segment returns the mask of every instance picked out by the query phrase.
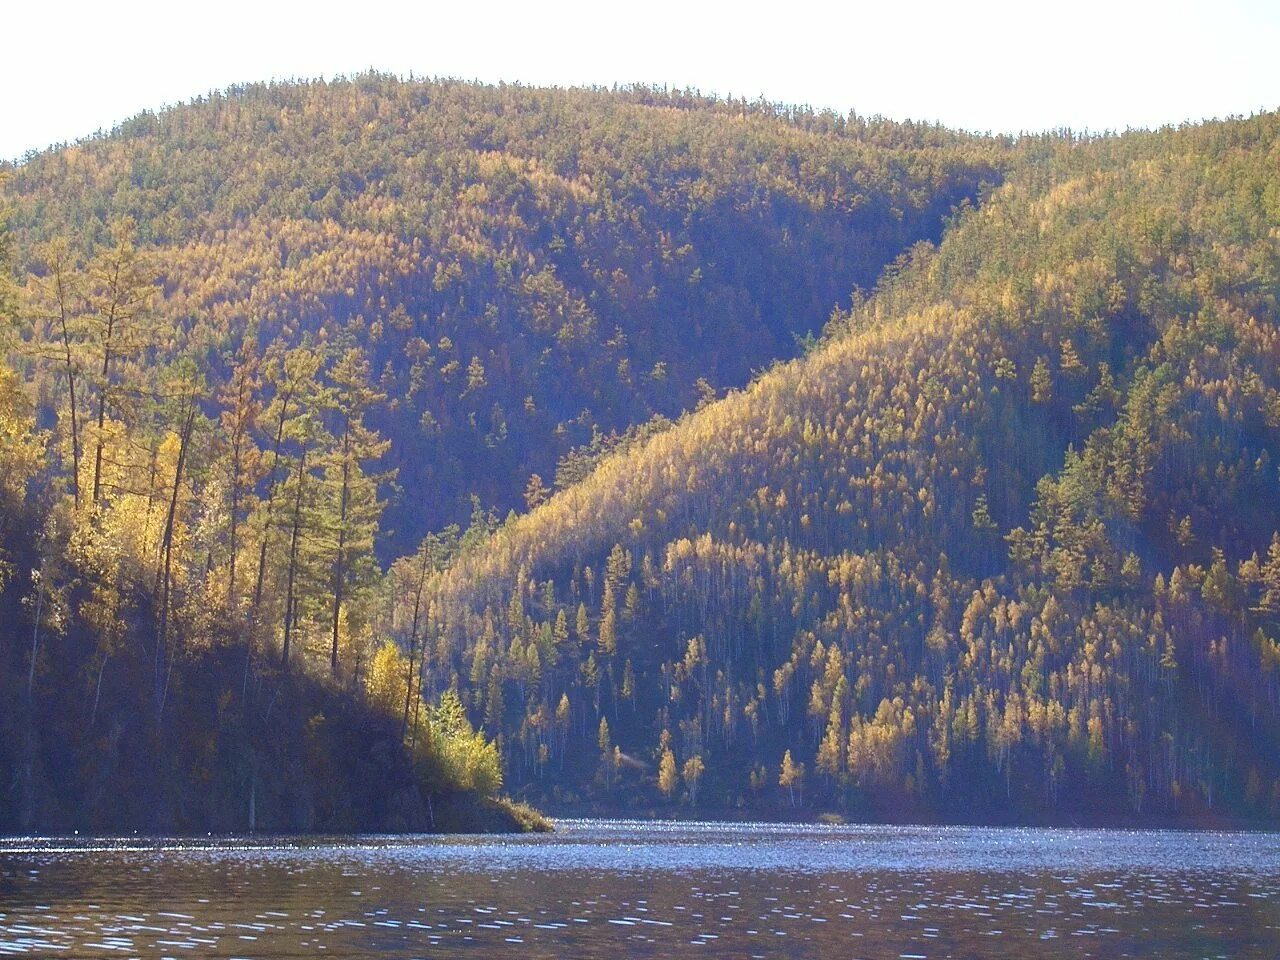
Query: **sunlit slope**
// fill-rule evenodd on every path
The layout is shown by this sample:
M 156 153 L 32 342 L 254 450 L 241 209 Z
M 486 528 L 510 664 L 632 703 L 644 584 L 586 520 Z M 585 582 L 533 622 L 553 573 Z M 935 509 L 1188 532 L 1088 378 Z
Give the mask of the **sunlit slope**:
M 33 157 L 12 170 L 7 190 L 20 253 L 54 235 L 104 243 L 112 221 L 133 218 L 163 277 L 170 353 L 194 343 L 216 359 L 252 328 L 260 339 L 297 341 L 308 334 L 365 348 L 393 405 L 377 417 L 406 493 L 392 504 L 387 552 L 410 549 L 424 531 L 468 516 L 472 493 L 502 512 L 517 505 L 532 473 L 551 485 L 559 456 L 594 436 L 691 407 L 708 390 L 740 386 L 775 358 L 796 354 L 795 337 L 814 332 L 856 285 L 866 287 L 913 241 L 936 237 L 952 207 L 999 178 L 999 145 L 927 126 L 866 121 L 676 94 L 493 87 L 365 76 L 349 82 L 249 86 L 131 121 L 110 134 Z
M 1230 813 L 1267 817 L 1280 813 L 1277 712 L 1280 698 L 1280 516 L 1280 343 L 1275 322 L 1280 276 L 1280 121 L 1267 117 L 1085 142 L 1053 137 L 1024 143 L 1003 188 L 832 330 L 824 345 L 599 468 L 593 476 L 507 527 L 439 580 L 430 675 L 441 686 L 457 681 L 490 731 L 505 735 L 511 775 L 536 792 L 628 802 L 843 806 L 880 815 L 1008 816 Z

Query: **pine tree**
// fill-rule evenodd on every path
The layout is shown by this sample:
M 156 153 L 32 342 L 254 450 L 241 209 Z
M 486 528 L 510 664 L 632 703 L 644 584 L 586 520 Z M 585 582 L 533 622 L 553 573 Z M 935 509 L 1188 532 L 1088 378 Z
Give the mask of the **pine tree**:
M 617 615 L 614 597 L 614 588 L 611 580 L 606 580 L 603 593 L 602 612 L 599 630 L 598 645 L 601 656 L 610 659 L 617 654 Z
M 71 453 L 70 480 L 74 505 L 78 508 L 81 504 L 82 456 L 82 428 L 80 407 L 83 378 L 84 298 L 84 278 L 75 261 L 65 240 L 60 237 L 40 247 L 35 255 L 45 266 L 45 274 L 36 287 L 36 301 L 33 308 L 44 327 L 40 345 L 47 359 L 56 362 L 61 368 L 66 384 L 67 423 L 65 429 Z
M 1038 403 L 1048 403 L 1052 397 L 1053 387 L 1052 378 L 1048 364 L 1045 358 L 1042 356 L 1037 358 L 1032 373 L 1030 382 L 1033 402 Z
M 121 365 L 137 356 L 153 339 L 151 306 L 156 292 L 155 275 L 147 258 L 135 247 L 133 223 L 125 221 L 117 225 L 114 231 L 114 245 L 94 258 L 89 267 L 89 307 L 86 315 L 87 349 L 94 361 L 93 387 L 97 394 L 97 405 L 93 463 L 92 504 L 98 504 L 102 497 L 107 418 L 109 412 L 122 412 L 130 393 L 121 376 Z
M 390 476 L 367 473 L 368 467 L 384 455 L 391 444 L 365 421 L 371 411 L 386 400 L 386 396 L 371 385 L 369 361 L 360 350 L 352 348 L 344 352 L 330 373 L 330 403 L 339 425 L 333 432 L 333 446 L 327 453 L 324 464 L 329 514 L 325 522 L 333 541 L 330 670 L 337 677 L 339 662 L 338 620 L 348 595 L 373 586 L 376 571 L 370 561 L 383 505 L 378 496 L 378 485 Z
M 658 785 L 660 790 L 665 797 L 670 798 L 676 789 L 678 776 L 676 760 L 673 752 L 669 746 L 664 746 L 661 751 L 658 775 Z
M 316 411 L 320 404 L 317 379 L 323 356 L 306 346 L 288 349 L 277 343 L 267 353 L 263 378 L 273 393 L 272 399 L 257 420 L 269 430 L 265 439 L 268 451 L 265 469 L 265 493 L 259 513 L 259 546 L 251 611 L 253 626 L 258 628 L 262 619 L 261 611 L 267 579 L 269 550 L 278 524 L 292 531 L 301 528 L 305 464 L 295 474 L 288 461 L 289 448 L 299 444 L 304 455 L 313 441 L 313 433 L 317 430 Z M 281 492 L 292 479 L 294 487 L 292 523 L 284 524 L 276 515 L 285 509 L 279 504 Z M 295 554 L 293 538 L 290 537 L 290 557 Z M 248 660 L 252 658 L 252 636 Z
M 259 413 L 260 364 L 255 331 L 250 330 L 243 341 L 229 378 L 218 393 L 221 409 L 218 440 L 223 459 L 223 468 L 227 493 L 228 560 L 226 602 L 229 611 L 239 610 L 238 578 L 241 531 L 246 511 L 245 505 L 263 475 L 263 459 L 253 439 Z
M 797 805 L 797 792 L 802 790 L 804 774 L 804 763 L 798 764 L 793 761 L 791 750 L 787 749 L 784 754 L 780 769 L 779 782 L 780 786 L 787 788 L 790 802 L 793 807 Z
M 683 766 L 682 774 L 684 782 L 689 791 L 691 804 L 696 806 L 701 782 L 705 769 L 705 764 L 700 755 L 695 754 L 687 759 Z
M 599 779 L 607 787 L 612 787 L 619 767 L 620 755 L 612 741 L 609 725 L 606 718 L 602 716 L 598 730 L 597 742 L 600 752 Z
M 998 528 L 990 513 L 988 501 L 985 494 L 979 494 L 972 515 L 972 522 L 974 529 L 983 532 L 993 531 Z
M 1258 607 L 1258 611 L 1272 618 L 1280 619 L 1280 533 L 1275 533 L 1272 538 L 1265 563 L 1260 567 L 1262 593 Z
M 313 384 L 304 397 L 310 402 L 298 403 L 296 415 L 288 421 L 288 439 L 294 452 L 288 460 L 289 470 L 285 493 L 288 545 L 285 575 L 283 639 L 281 649 L 281 667 L 287 673 L 290 668 L 290 649 L 293 636 L 300 622 L 303 602 L 322 581 L 316 566 L 319 560 L 316 533 L 321 521 L 317 514 L 317 479 L 311 474 L 317 454 L 332 442 L 321 421 L 324 394 Z
M 161 542 L 161 561 L 156 575 L 160 606 L 155 647 L 156 655 L 156 716 L 158 721 L 164 709 L 173 662 L 169 644 L 169 624 L 172 607 L 175 531 L 184 485 L 188 480 L 187 475 L 194 437 L 208 387 L 203 375 L 190 360 L 175 365 L 166 391 L 174 410 L 173 420 L 178 424 L 177 447 Z
M 546 501 L 550 493 L 549 489 L 545 486 L 540 476 L 536 473 L 531 475 L 524 494 L 524 499 L 528 509 L 533 510 Z

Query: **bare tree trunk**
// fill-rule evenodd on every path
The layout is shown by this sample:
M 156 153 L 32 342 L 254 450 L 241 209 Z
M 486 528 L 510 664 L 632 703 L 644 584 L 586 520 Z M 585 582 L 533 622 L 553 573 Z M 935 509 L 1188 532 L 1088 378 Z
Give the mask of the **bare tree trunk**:
M 26 696 L 29 707 L 32 703 L 36 663 L 38 654 L 40 626 L 43 610 L 45 591 L 44 565 L 42 564 L 40 574 L 33 626 L 31 654 L 26 689 Z
M 100 701 L 100 697 L 103 675 L 108 657 L 104 654 L 100 663 L 96 682 L 94 699 L 89 726 L 92 728 L 96 723 L 96 716 Z
M 275 498 L 279 484 L 278 473 L 280 454 L 287 417 L 288 401 L 287 395 L 281 402 L 281 411 L 272 450 L 272 464 L 268 474 L 269 480 L 265 510 L 266 515 L 260 547 L 251 615 L 251 626 L 246 647 L 245 667 L 242 688 L 242 699 L 247 692 L 248 680 L 252 667 L 257 631 L 259 627 L 259 614 L 265 579 L 266 561 L 272 523 L 272 514 Z
M 67 378 L 73 464 L 72 483 L 73 501 L 77 511 L 80 506 L 80 467 L 81 457 L 79 420 L 78 416 L 76 367 L 72 351 L 65 283 L 65 264 L 60 262 L 55 265 L 56 275 L 55 282 L 65 369 Z
M 95 460 L 92 501 L 95 505 L 99 502 L 101 493 L 101 479 L 104 449 L 103 432 L 105 428 L 106 386 L 105 381 L 109 371 L 110 352 L 109 348 L 104 354 L 103 373 L 104 384 L 99 398 L 97 420 L 97 436 L 95 440 Z
M 342 483 L 340 497 L 340 506 L 337 549 L 335 557 L 333 581 L 333 599 L 331 633 L 331 673 L 336 678 L 338 671 L 340 613 L 345 583 L 346 524 L 349 502 L 350 464 L 350 426 L 344 433 L 343 446 Z
M 287 673 L 289 668 L 289 652 L 295 613 L 295 590 L 298 550 L 301 528 L 302 506 L 307 449 L 304 445 L 300 457 L 292 527 L 288 570 L 286 602 L 281 664 L 283 672 Z
M 171 603 L 172 583 L 171 575 L 173 546 L 173 535 L 184 467 L 198 409 L 194 393 L 189 396 L 187 415 L 183 423 L 173 485 L 168 507 L 163 537 L 162 597 L 159 630 L 157 638 L 157 724 L 162 713 L 172 667 L 170 660 L 163 686 L 159 686 L 159 670 L 163 669 L 168 650 L 168 626 Z
M 229 525 L 229 568 L 227 598 L 228 607 L 235 608 L 238 543 L 238 517 L 241 495 L 239 478 L 241 469 L 241 453 L 237 446 L 233 456 L 232 468 L 233 473 Z
M 229 522 L 229 569 L 227 597 L 229 606 L 234 607 L 236 595 L 239 539 L 239 515 L 243 494 L 242 481 L 246 436 L 251 417 L 246 413 L 252 393 L 252 383 L 242 364 L 237 370 L 237 392 L 235 404 L 235 431 L 232 442 L 231 500 Z
M 419 672 L 417 668 L 417 643 L 419 635 L 421 601 L 429 564 L 429 552 L 424 548 L 415 597 L 408 660 L 406 697 L 403 714 L 401 735 L 403 740 L 407 731 L 410 706 L 413 701 L 414 683 L 414 675 Z M 415 734 L 417 716 L 415 712 Z M 420 673 L 419 675 L 419 693 L 420 691 Z
M 113 350 L 118 304 L 114 296 L 108 312 L 103 340 L 103 357 L 97 419 L 97 434 L 95 446 L 95 461 L 92 501 L 95 505 L 100 501 L 103 458 L 105 441 L 103 436 L 110 370 Z M 113 284 L 118 284 L 120 270 L 117 262 L 114 273 Z

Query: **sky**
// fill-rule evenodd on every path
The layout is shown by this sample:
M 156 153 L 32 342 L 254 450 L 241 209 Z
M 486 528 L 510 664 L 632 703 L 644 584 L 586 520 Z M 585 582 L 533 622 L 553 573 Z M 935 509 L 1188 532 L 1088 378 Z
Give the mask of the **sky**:
M 0 19 L 0 157 L 9 159 L 109 128 L 144 109 L 155 109 L 236 83 L 299 77 L 331 77 L 372 68 L 392 73 L 552 85 L 650 83 L 894 118 L 936 121 L 967 130 L 1013 132 L 1069 127 L 1094 131 L 1145 127 L 1280 108 L 1280 0 L 974 0 L 899 0 L 892 2 L 781 0 L 770 4 L 653 0 L 623 4 L 574 0 L 397 0 L 278 2 L 270 0 L 89 0 L 64 0 L 55 4 L 14 4 Z

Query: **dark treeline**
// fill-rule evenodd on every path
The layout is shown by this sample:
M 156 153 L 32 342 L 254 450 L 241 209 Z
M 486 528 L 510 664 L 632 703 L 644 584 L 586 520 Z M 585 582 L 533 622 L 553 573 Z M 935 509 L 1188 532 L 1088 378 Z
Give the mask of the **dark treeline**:
M 831 809 L 866 817 L 1028 818 L 1280 817 L 1280 331 L 1276 330 L 1280 280 L 1280 119 L 1265 117 L 1080 142 L 1065 136 L 1026 138 L 1010 149 L 1003 186 L 955 221 L 937 248 L 923 246 L 889 272 L 874 296 L 838 316 L 810 352 L 647 439 L 600 455 L 587 479 L 503 527 L 485 549 L 468 552 L 432 585 L 433 674 L 458 686 L 476 721 L 504 736 L 509 780 L 538 798 L 616 804 Z

